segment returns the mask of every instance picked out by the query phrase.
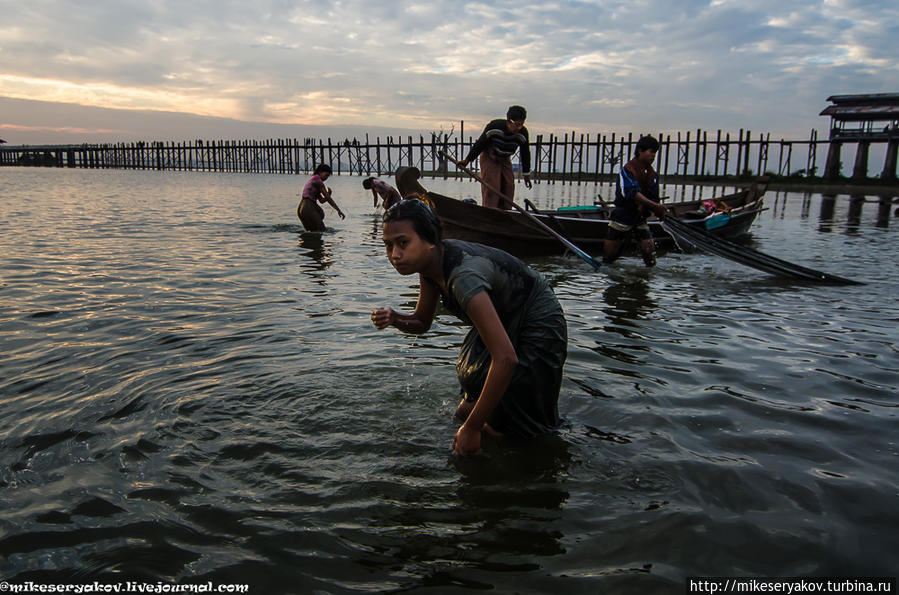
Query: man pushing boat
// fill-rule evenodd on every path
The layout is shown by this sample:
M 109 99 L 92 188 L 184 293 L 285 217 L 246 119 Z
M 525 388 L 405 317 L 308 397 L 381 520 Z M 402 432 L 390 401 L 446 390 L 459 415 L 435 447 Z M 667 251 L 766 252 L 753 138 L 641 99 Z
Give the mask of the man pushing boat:
M 621 167 L 616 183 L 615 206 L 611 214 L 606 238 L 604 242 L 603 262 L 612 263 L 618 258 L 623 241 L 632 233 L 635 238 L 646 266 L 655 266 L 655 249 L 652 234 L 647 223 L 648 216 L 653 213 L 662 221 L 668 210 L 660 202 L 658 176 L 652 166 L 660 145 L 654 137 L 646 135 L 638 140 L 633 158 Z
M 514 105 L 508 108 L 506 119 L 495 119 L 488 123 L 482 133 L 460 165 L 465 167 L 480 155 L 481 178 L 487 183 L 482 184 L 482 206 L 508 210 L 513 207 L 503 196 L 514 199 L 514 173 L 511 158 L 516 151 L 520 151 L 520 162 L 526 187 L 531 189 L 529 138 L 527 129 L 524 125 L 527 111 L 522 106 Z

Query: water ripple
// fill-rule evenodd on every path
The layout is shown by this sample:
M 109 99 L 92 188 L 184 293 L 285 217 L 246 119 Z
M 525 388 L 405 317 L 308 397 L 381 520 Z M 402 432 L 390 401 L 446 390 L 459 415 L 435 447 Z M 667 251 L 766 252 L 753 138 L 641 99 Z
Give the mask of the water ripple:
M 837 208 L 822 232 L 815 208 L 821 197 L 777 196 L 753 229 L 753 246 L 870 283 L 862 288 L 799 286 L 698 254 L 666 253 L 651 272 L 630 258 L 597 273 L 571 256 L 529 261 L 547 276 L 565 308 L 571 337 L 560 406 L 566 424 L 558 434 L 528 443 L 485 440 L 483 456 L 465 460 L 450 455 L 458 390 L 453 364 L 466 328 L 441 311 L 431 332 L 415 337 L 371 328 L 367 313 L 375 307 L 413 308 L 417 281 L 397 276 L 383 257 L 378 218 L 357 176 L 336 176 L 332 183 L 347 220 L 330 216 L 325 234 L 306 234 L 295 220 L 298 177 L 5 168 L 0 183 L 0 209 L 17 229 L 0 240 L 0 499 L 0 573 L 6 580 L 47 582 L 144 580 L 248 583 L 258 591 L 370 591 L 675 592 L 689 575 L 887 575 L 897 543 L 897 352 L 897 320 L 890 310 L 899 280 L 899 267 L 870 250 L 894 233 L 863 222 L 851 227 Z M 534 199 L 545 205 L 593 202 L 597 187 L 535 185 Z M 455 180 L 433 180 L 434 190 L 473 195 L 476 186 Z

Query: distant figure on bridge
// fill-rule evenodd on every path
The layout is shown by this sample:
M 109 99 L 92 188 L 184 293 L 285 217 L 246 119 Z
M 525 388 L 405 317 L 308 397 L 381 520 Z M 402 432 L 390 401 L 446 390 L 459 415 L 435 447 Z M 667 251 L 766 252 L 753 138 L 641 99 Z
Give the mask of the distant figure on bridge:
M 308 180 L 303 189 L 300 202 L 297 209 L 297 214 L 306 231 L 325 231 L 324 218 L 324 211 L 317 203 L 328 203 L 336 210 L 341 219 L 345 219 L 345 215 L 334 201 L 330 189 L 326 187 L 324 183 L 332 173 L 332 167 L 321 163 L 315 168 L 313 176 Z
M 401 197 L 398 191 L 386 182 L 374 177 L 369 177 L 362 181 L 362 187 L 372 192 L 374 203 L 373 207 L 377 208 L 379 202 L 379 198 L 383 200 L 383 205 L 385 212 L 394 204 L 400 201 Z
M 663 220 L 668 210 L 660 204 L 658 175 L 651 165 L 659 149 L 659 143 L 653 136 L 643 136 L 637 141 L 634 157 L 622 167 L 617 178 L 614 207 L 611 214 L 606 238 L 603 247 L 604 251 L 603 260 L 609 264 L 618 258 L 623 241 L 632 233 L 646 265 L 652 267 L 655 263 L 655 250 L 651 232 L 646 220 L 651 213 Z
M 508 109 L 506 119 L 496 119 L 489 122 L 482 133 L 460 165 L 465 167 L 480 155 L 481 177 L 486 184 L 482 184 L 482 206 L 509 210 L 513 207 L 499 195 L 504 195 L 510 199 L 514 199 L 514 173 L 510 157 L 520 149 L 520 161 L 526 187 L 531 189 L 529 139 L 528 132 L 524 125 L 526 117 L 525 107 L 515 105 Z M 498 191 L 489 190 L 487 184 Z

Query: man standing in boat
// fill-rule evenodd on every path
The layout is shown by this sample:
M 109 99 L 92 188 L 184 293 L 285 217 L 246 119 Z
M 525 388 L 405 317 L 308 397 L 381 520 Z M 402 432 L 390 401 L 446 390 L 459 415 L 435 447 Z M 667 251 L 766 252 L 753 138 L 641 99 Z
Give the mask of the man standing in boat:
M 654 137 L 647 135 L 640 138 L 636 145 L 634 157 L 621 168 L 616 183 L 615 206 L 611 214 L 606 238 L 604 242 L 603 262 L 610 263 L 617 259 L 623 242 L 629 234 L 633 234 L 646 266 L 655 265 L 655 247 L 647 221 L 649 214 L 655 214 L 661 221 L 668 211 L 660 202 L 658 176 L 652 166 L 660 145 Z
M 476 157 L 480 156 L 480 167 L 482 180 L 482 206 L 509 210 L 513 206 L 500 196 L 504 195 L 510 199 L 514 199 L 514 174 L 511 159 L 516 150 L 520 150 L 520 162 L 526 187 L 531 189 L 530 170 L 530 157 L 528 132 L 524 125 L 526 117 L 525 107 L 514 105 L 508 109 L 506 119 L 497 119 L 490 121 L 461 164 L 462 168 L 468 166 Z M 491 190 L 488 185 L 498 191 Z

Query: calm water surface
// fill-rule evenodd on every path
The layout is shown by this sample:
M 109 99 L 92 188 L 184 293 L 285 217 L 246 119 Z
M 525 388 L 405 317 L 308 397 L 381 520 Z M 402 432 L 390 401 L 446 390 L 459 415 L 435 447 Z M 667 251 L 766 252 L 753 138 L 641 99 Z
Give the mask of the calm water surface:
M 680 593 L 688 576 L 895 575 L 899 548 L 898 319 L 895 205 L 797 193 L 771 193 L 751 236 L 754 248 L 868 284 L 855 288 L 790 283 L 716 257 L 669 252 L 649 271 L 634 257 L 597 273 L 572 256 L 529 260 L 550 279 L 566 311 L 571 341 L 560 402 L 566 425 L 559 434 L 525 445 L 486 444 L 481 457 L 451 457 L 457 349 L 466 329 L 444 313 L 426 336 L 374 330 L 367 315 L 374 306 L 413 307 L 417 293 L 414 280 L 396 275 L 382 254 L 379 217 L 358 177 L 339 176 L 330 183 L 348 218 L 342 222 L 326 207 L 331 232 L 303 233 L 295 214 L 298 190 L 306 177 L 3 168 L 0 179 L 0 578 L 15 582 L 123 581 L 243 583 L 256 592 L 429 591 Z M 609 187 L 542 185 L 518 192 L 542 206 L 586 204 Z M 424 180 L 426 186 L 454 197 L 477 194 L 471 182 Z M 709 188 L 668 188 L 677 199 L 712 194 Z

